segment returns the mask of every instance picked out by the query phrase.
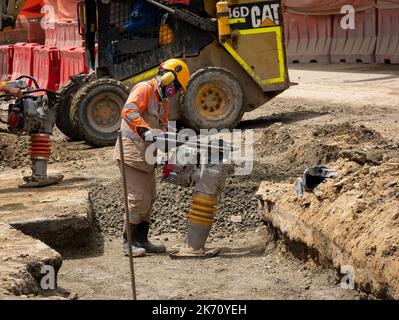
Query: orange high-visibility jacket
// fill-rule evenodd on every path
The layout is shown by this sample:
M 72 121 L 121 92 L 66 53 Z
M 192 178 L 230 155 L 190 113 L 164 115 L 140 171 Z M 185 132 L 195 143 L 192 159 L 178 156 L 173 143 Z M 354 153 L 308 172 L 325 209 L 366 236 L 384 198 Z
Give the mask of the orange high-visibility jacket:
M 141 139 L 138 134 L 137 127 L 144 127 L 150 129 L 161 129 L 166 130 L 168 125 L 169 102 L 167 100 L 163 101 L 159 101 L 159 96 L 158 96 L 156 80 L 152 78 L 152 80 L 139 83 L 132 89 L 122 111 L 122 120 L 121 127 L 122 135 L 133 140 Z

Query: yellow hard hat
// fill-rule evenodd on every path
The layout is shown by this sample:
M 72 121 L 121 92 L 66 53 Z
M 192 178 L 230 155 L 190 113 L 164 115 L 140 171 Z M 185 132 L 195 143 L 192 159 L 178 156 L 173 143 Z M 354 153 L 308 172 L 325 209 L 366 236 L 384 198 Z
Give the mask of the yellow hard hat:
M 176 75 L 177 79 L 185 93 L 186 89 L 190 76 L 190 73 L 188 67 L 185 62 L 179 59 L 175 59 L 173 58 L 167 60 L 161 64 L 159 68 L 161 72 L 163 70 L 168 70 L 173 72 Z

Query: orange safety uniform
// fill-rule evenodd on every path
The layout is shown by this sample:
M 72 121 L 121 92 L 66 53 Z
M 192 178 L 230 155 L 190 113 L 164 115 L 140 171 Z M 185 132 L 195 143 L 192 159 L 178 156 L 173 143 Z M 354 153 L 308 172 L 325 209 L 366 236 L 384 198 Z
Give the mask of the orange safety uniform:
M 155 187 L 155 180 L 154 165 L 146 162 L 145 153 L 147 147 L 151 144 L 145 141 L 138 135 L 137 127 L 144 127 L 150 129 L 157 129 L 166 130 L 168 125 L 169 102 L 165 99 L 160 101 L 157 89 L 156 79 L 139 83 L 132 89 L 122 111 L 122 120 L 121 124 L 122 140 L 124 151 L 125 168 L 127 180 L 127 185 L 130 223 L 137 224 L 143 221 L 150 221 L 150 215 L 156 192 Z M 117 141 L 114 151 L 114 157 L 120 165 L 119 141 Z
M 167 100 L 164 102 L 160 102 L 156 87 L 155 79 L 150 80 L 152 81 L 139 83 L 133 88 L 123 109 L 122 114 L 122 119 L 125 120 L 123 124 L 125 128 L 122 128 L 122 133 L 125 129 L 128 136 L 130 132 L 126 127 L 127 124 L 133 132 L 137 134 L 137 127 L 144 127 L 149 129 L 160 128 L 167 128 L 168 122 L 168 114 L 169 104 Z M 148 119 L 155 115 L 155 119 Z

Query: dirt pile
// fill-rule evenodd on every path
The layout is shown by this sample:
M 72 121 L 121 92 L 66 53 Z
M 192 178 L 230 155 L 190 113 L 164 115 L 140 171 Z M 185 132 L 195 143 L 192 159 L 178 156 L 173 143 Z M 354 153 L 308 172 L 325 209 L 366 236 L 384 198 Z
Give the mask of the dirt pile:
M 380 133 L 364 126 L 347 123 L 322 126 L 315 126 L 304 128 L 300 133 L 284 126 L 280 123 L 261 130 L 260 142 L 255 144 L 255 150 L 262 157 L 278 156 L 281 168 L 288 172 L 294 173 L 298 171 L 297 169 L 320 164 L 326 164 L 336 161 L 340 158 L 348 158 L 352 160 L 350 154 L 360 153 L 364 158 L 363 163 L 367 162 L 377 164 L 381 163 L 384 157 L 394 157 L 398 154 L 399 146 L 399 141 L 389 140 L 382 137 Z
M 293 131 L 289 129 L 278 124 L 274 124 L 274 125 L 262 130 L 261 140 L 258 144 L 259 146 L 259 150 L 263 150 L 265 152 L 264 155 L 281 153 L 285 151 L 292 146 L 295 142 L 295 136 Z
M 14 169 L 30 165 L 30 161 L 28 153 L 28 137 L 19 137 L 15 135 L 0 133 L 0 166 L 4 168 L 5 167 L 9 167 Z
M 262 223 L 257 212 L 257 200 L 253 197 L 259 185 L 255 182 L 245 182 L 241 179 L 237 177 L 229 177 L 220 199 L 220 203 L 218 207 L 218 211 L 213 228 L 212 236 L 222 236 L 228 233 L 240 231 L 253 230 Z M 187 188 L 183 188 L 164 182 L 160 182 L 157 186 L 157 199 L 154 205 L 152 216 L 153 220 L 151 231 L 154 236 L 166 232 L 176 232 L 185 233 L 187 229 L 186 224 L 187 213 L 191 202 L 192 189 Z M 123 200 L 123 194 L 120 181 L 118 179 L 108 184 L 99 183 L 92 187 L 89 194 L 91 204 L 99 229 L 103 232 L 112 235 L 120 235 L 122 230 L 124 213 Z
M 0 133 L 0 167 L 5 168 L 10 168 L 14 169 L 23 167 L 30 166 L 31 162 L 29 156 L 29 136 L 21 136 L 5 133 Z M 79 142 L 75 143 L 69 143 L 55 138 L 53 141 L 53 148 L 49 163 L 60 162 L 83 159 L 90 157 L 90 150 L 92 148 Z
M 349 265 L 354 268 L 355 282 L 363 290 L 382 298 L 399 298 L 399 158 L 392 158 L 377 165 L 371 165 L 367 163 L 363 165 L 342 158 L 330 166 L 339 172 L 339 176 L 322 184 L 312 193 L 305 193 L 302 199 L 296 199 L 294 188 L 293 184 L 274 184 L 266 181 L 261 187 L 260 194 L 264 200 L 264 213 L 266 220 L 284 233 L 289 239 L 306 243 L 307 247 L 318 251 L 317 262 L 332 263 L 339 270 L 341 266 Z

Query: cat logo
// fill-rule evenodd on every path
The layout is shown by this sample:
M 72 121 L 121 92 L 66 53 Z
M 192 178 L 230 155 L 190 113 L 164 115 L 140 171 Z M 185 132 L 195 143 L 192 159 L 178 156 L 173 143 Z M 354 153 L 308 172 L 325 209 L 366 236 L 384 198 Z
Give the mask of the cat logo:
M 243 5 L 233 5 L 229 6 L 229 17 L 231 25 L 236 25 L 236 28 L 241 29 L 271 27 L 280 26 L 280 2 L 269 2 L 252 3 Z

